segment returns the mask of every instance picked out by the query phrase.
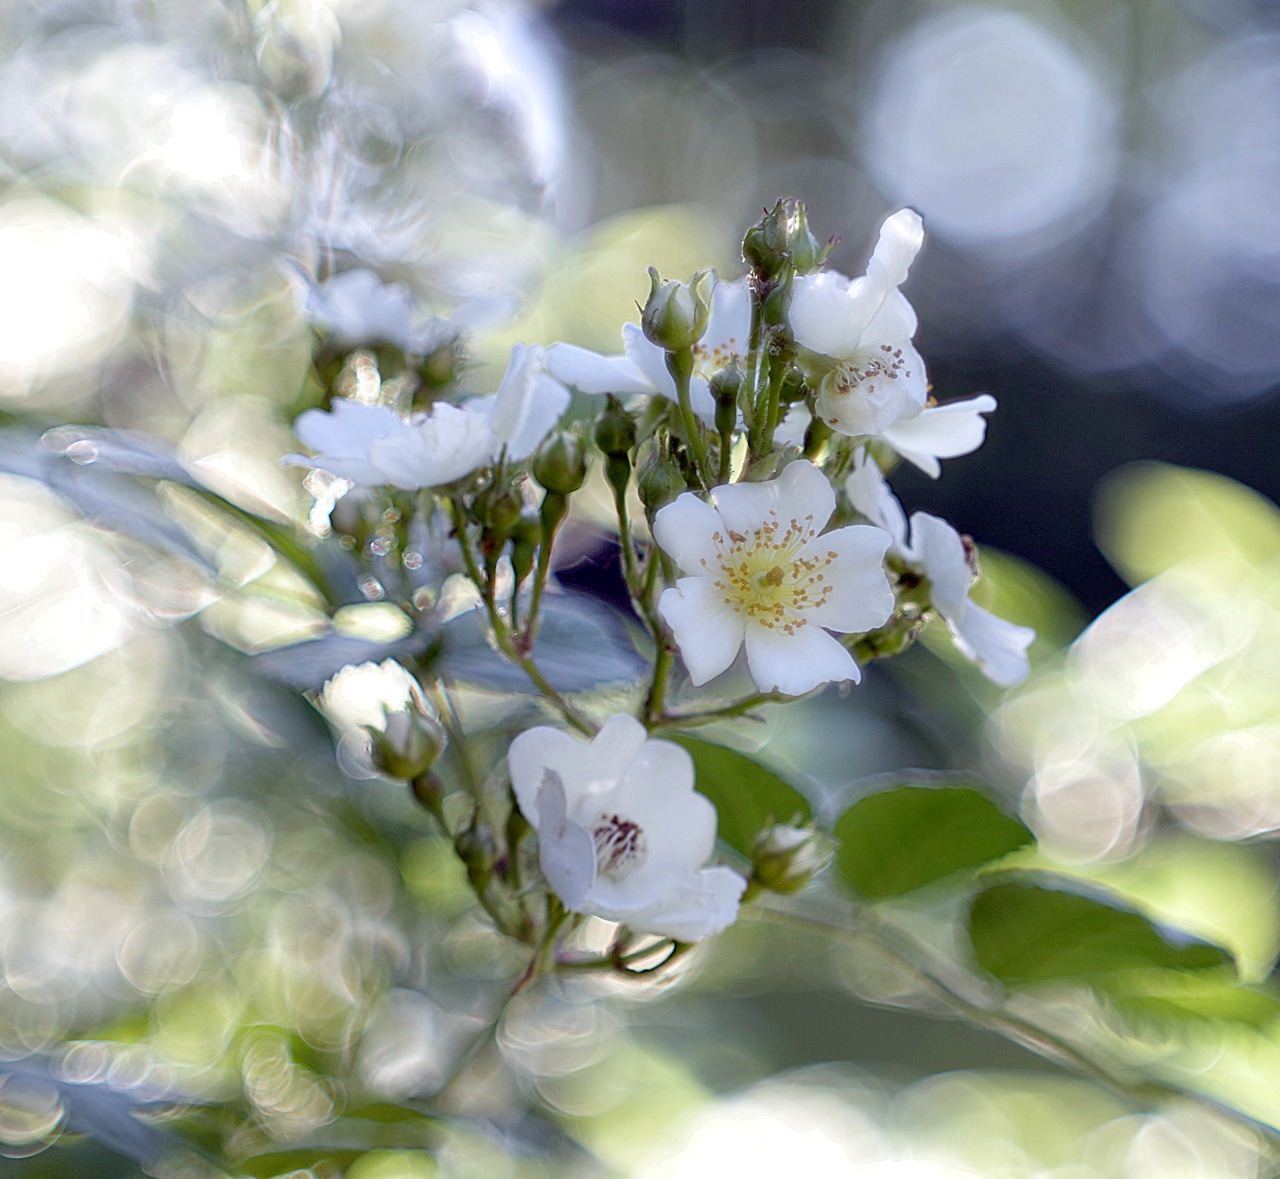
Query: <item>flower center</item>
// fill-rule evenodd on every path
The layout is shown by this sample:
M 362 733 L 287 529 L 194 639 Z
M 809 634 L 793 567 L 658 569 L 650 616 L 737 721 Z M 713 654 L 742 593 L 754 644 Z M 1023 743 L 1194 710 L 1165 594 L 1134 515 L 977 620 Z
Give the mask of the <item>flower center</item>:
M 817 535 L 812 515 L 787 520 L 785 526 L 773 509 L 759 528 L 746 535 L 731 530 L 713 533 L 719 568 L 715 584 L 729 606 L 743 618 L 790 635 L 809 623 L 806 614 L 824 605 L 834 588 L 825 573 L 837 558 L 836 551 L 808 551 L 809 544 Z
M 617 814 L 602 814 L 590 829 L 595 847 L 597 872 L 601 875 L 616 880 L 628 875 L 642 864 L 647 856 L 647 845 L 642 828 L 635 822 Z
M 857 353 L 824 378 L 820 390 L 828 397 L 844 397 L 856 394 L 873 406 L 880 407 L 888 404 L 902 394 L 895 382 L 911 379 L 912 374 L 902 349 L 886 343 L 874 349 Z M 828 424 L 837 425 L 837 419 L 828 418 Z
M 738 349 L 736 339 L 732 337 L 713 347 L 704 341 L 694 345 L 693 351 L 694 361 L 694 374 L 708 381 L 719 370 L 735 363 L 744 368 L 743 355 Z

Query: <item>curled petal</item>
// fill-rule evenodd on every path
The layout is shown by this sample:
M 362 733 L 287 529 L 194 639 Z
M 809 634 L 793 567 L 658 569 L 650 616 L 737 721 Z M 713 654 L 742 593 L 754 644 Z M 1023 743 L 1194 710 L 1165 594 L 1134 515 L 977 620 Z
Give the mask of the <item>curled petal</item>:
M 948 623 L 958 649 L 975 663 L 991 681 L 1002 687 L 1009 687 L 1023 680 L 1029 672 L 1027 649 L 1036 636 L 1034 630 L 995 616 L 970 601 L 964 615 L 958 624 Z
M 911 516 L 911 544 L 910 559 L 917 564 L 930 583 L 931 602 L 948 622 L 958 625 L 968 608 L 968 591 L 974 577 L 960 535 L 950 524 L 928 513 L 916 512 Z
M 917 415 L 900 418 L 882 432 L 882 436 L 897 453 L 931 477 L 938 478 L 941 472 L 939 459 L 956 457 L 971 453 L 979 447 L 985 439 L 986 421 L 982 415 L 997 409 L 996 399 L 984 393 L 976 398 L 927 408 Z

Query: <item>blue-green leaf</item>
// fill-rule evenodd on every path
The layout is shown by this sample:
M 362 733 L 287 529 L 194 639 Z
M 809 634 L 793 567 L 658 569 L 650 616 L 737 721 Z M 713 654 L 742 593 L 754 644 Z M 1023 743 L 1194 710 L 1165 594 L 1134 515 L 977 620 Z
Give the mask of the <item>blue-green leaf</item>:
M 1031 872 L 1008 874 L 986 886 L 974 899 L 969 913 L 969 935 L 978 965 L 1003 982 L 1015 985 L 1063 979 L 1091 979 L 1124 971 L 1157 969 L 1200 970 L 1221 968 L 1232 963 L 1228 951 L 1183 933 L 1159 927 L 1117 896 L 1066 877 Z
M 976 869 L 1029 843 L 1033 837 L 1027 828 L 970 785 L 938 783 L 897 785 L 864 797 L 845 811 L 834 827 L 840 846 L 836 859 L 841 876 L 860 895 L 874 901 L 900 896 L 961 872 Z

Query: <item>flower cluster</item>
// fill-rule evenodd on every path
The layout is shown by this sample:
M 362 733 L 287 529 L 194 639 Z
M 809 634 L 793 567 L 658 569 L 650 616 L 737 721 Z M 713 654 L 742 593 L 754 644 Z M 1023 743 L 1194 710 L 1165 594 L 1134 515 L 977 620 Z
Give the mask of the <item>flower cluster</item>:
M 852 279 L 829 269 L 799 203 L 781 201 L 743 240 L 748 274 L 727 282 L 710 271 L 676 283 L 654 273 L 639 323 L 622 328 L 622 352 L 602 355 L 568 343 L 516 347 L 495 394 L 464 396 L 459 335 L 441 321 L 416 318 L 406 293 L 361 272 L 332 279 L 307 297 L 328 368 L 316 367 L 329 401 L 298 416 L 295 432 L 313 454 L 285 460 L 327 472 L 337 538 L 364 556 L 378 597 L 391 595 L 424 635 L 414 672 L 435 695 L 372 726 L 375 768 L 411 779 L 415 794 L 449 831 L 478 897 L 499 929 L 538 948 L 535 964 L 562 961 L 561 940 L 584 914 L 618 923 L 624 930 L 605 964 L 627 964 L 626 937 L 665 938 L 674 951 L 729 926 L 745 893 L 797 890 L 831 858 L 826 836 L 774 814 L 756 830 L 750 874 L 713 863 L 718 816 L 684 747 L 651 734 L 862 678 L 860 662 L 905 650 L 931 615 L 947 626 L 958 649 L 1000 686 L 1024 677 L 1032 631 L 991 615 L 969 598 L 977 570 L 972 543 L 928 512 L 906 517 L 885 478 L 902 459 L 937 479 L 942 464 L 981 445 L 993 396 L 936 404 L 914 339 L 918 318 L 901 289 L 924 241 L 920 217 L 905 209 L 885 220 L 864 274 Z M 615 502 L 624 586 L 651 653 L 635 711 L 601 718 L 543 671 L 547 615 L 555 599 L 553 544 L 594 461 Z M 517 734 L 509 744 L 510 817 L 498 833 L 491 800 L 476 796 L 467 822 L 450 817 L 444 773 L 466 735 L 455 727 L 446 744 L 436 719 L 455 715 L 435 664 L 447 587 L 425 576 L 424 534 L 456 554 L 431 565 L 465 581 L 489 645 L 571 730 L 540 725 Z M 591 434 L 562 420 L 575 392 L 582 411 L 598 410 Z M 756 693 L 724 703 L 738 666 L 752 679 Z M 546 886 L 546 912 L 530 904 L 529 873 Z M 699 709 L 699 689 L 722 677 L 720 700 Z M 650 528 L 643 533 L 630 518 L 637 495 Z

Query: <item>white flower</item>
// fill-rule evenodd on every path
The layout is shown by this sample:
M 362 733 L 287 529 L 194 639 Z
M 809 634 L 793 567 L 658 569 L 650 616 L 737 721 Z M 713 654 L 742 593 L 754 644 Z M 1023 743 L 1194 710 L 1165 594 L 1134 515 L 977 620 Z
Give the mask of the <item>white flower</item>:
M 557 379 L 585 394 L 649 394 L 677 400 L 676 385 L 666 366 L 666 351 L 646 339 L 641 326 L 629 323 L 623 327 L 624 354 L 605 356 L 571 344 L 555 343 L 547 349 L 547 370 Z M 728 282 L 716 281 L 712 291 L 707 329 L 694 348 L 695 369 L 690 384 L 690 402 L 695 414 L 710 420 L 716 408 L 707 383 L 711 375 L 735 360 L 743 368 L 750 344 L 751 306 L 745 279 Z
M 328 329 L 338 344 L 352 346 L 388 342 L 410 353 L 428 353 L 456 336 L 456 329 L 446 321 L 435 317 L 417 318 L 413 297 L 401 284 L 385 284 L 373 270 L 359 268 L 338 274 L 306 291 L 306 308 L 316 322 Z
M 695 942 L 722 930 L 734 921 L 746 880 L 728 867 L 703 867 L 713 851 L 717 816 L 713 803 L 694 791 L 694 767 L 688 752 L 670 742 L 648 739 L 644 726 L 627 715 L 611 717 L 590 743 L 550 727 L 536 727 L 521 734 L 510 744 L 508 763 L 519 809 L 538 833 L 541 866 L 548 883 L 567 909 L 625 923 L 634 930 Z
M 879 434 L 902 417 L 916 415 L 924 408 L 928 387 L 924 363 L 911 342 L 918 323 L 912 306 L 898 289 L 924 240 L 920 215 L 905 208 L 886 219 L 865 275 L 853 280 L 831 270 L 796 278 L 788 318 L 796 343 L 837 363 L 821 379 L 816 404 L 818 413 L 837 432 L 852 436 Z
M 445 485 L 495 461 L 503 449 L 515 460 L 528 457 L 557 422 L 568 403 L 569 392 L 545 372 L 542 348 L 516 345 L 497 394 L 468 400 L 458 406 L 442 403 L 407 420 L 387 407 L 334 398 L 331 411 L 307 410 L 295 422 L 295 434 L 317 453 L 314 457 L 286 455 L 285 463 L 318 467 L 365 487 L 388 485 L 406 490 Z
M 892 536 L 891 550 L 929 582 L 931 603 L 946 623 L 958 649 L 998 685 L 1008 687 L 1023 680 L 1029 672 L 1027 649 L 1036 636 L 1033 630 L 996 617 L 970 601 L 968 595 L 973 576 L 962 538 L 950 524 L 928 513 L 914 512 L 909 522 L 874 460 L 862 449 L 855 457 L 853 471 L 846 482 L 846 493 L 853 507 Z
M 809 461 L 794 461 L 774 481 L 724 485 L 711 491 L 714 506 L 686 492 L 656 514 L 654 538 L 687 576 L 662 594 L 658 609 L 673 632 L 693 683 L 699 686 L 727 669 L 745 643 L 750 672 L 758 688 L 799 695 L 827 682 L 861 678 L 855 660 L 829 631 L 859 633 L 881 626 L 891 614 L 895 601 L 881 562 L 890 539 L 882 529 L 858 525 L 820 534 L 835 508 L 835 495 L 824 474 Z

